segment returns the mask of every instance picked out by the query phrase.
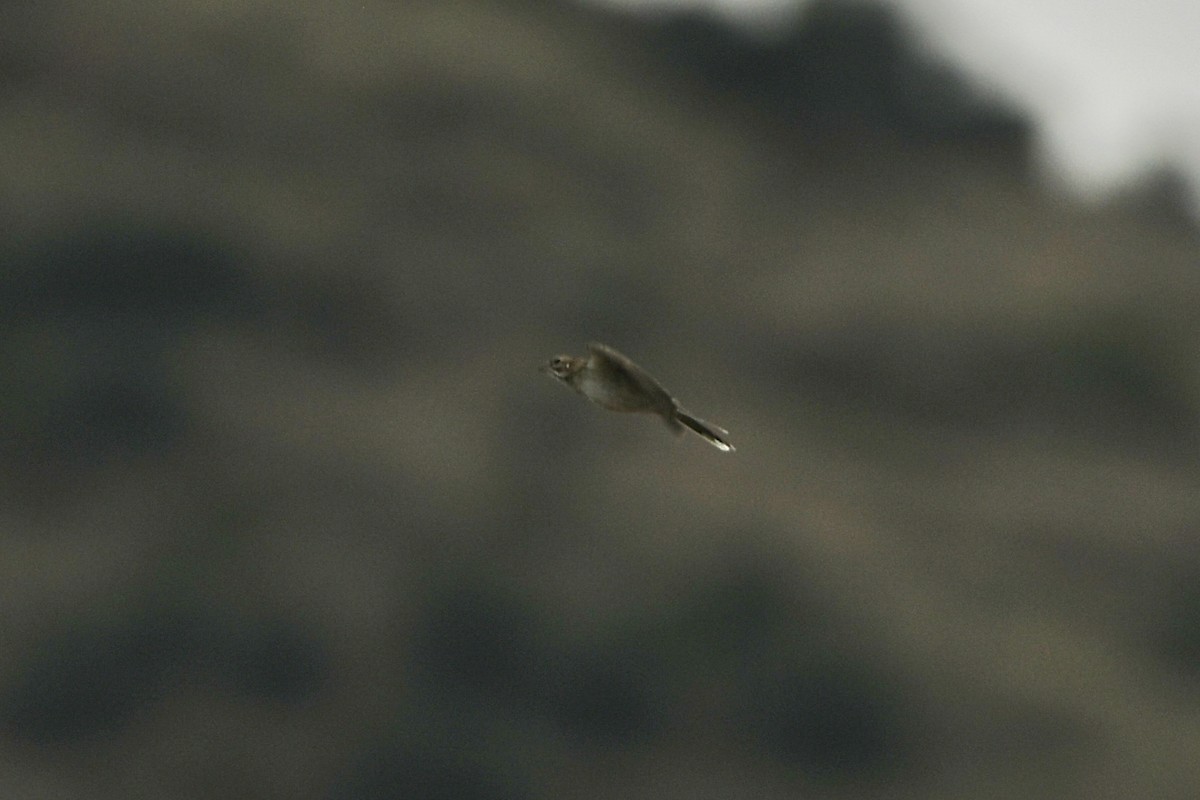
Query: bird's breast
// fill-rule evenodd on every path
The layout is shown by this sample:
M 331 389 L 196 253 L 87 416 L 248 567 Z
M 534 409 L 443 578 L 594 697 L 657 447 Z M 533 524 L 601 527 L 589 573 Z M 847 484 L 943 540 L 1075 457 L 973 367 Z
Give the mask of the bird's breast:
M 641 393 L 631 391 L 630 388 L 621 383 L 600 379 L 584 370 L 577 377 L 574 383 L 576 389 L 593 402 L 611 410 L 620 411 L 641 411 L 649 408 L 649 399 Z

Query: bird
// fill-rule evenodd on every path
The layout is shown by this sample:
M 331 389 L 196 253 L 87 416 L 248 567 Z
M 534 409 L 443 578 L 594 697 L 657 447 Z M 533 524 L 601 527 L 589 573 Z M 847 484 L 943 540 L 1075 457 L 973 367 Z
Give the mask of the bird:
M 695 417 L 681 407 L 676 399 L 660 385 L 658 381 L 627 357 L 608 345 L 593 342 L 587 344 L 588 356 L 558 355 L 539 368 L 602 407 L 613 411 L 657 414 L 677 435 L 687 428 L 723 452 L 735 451 L 724 429 Z

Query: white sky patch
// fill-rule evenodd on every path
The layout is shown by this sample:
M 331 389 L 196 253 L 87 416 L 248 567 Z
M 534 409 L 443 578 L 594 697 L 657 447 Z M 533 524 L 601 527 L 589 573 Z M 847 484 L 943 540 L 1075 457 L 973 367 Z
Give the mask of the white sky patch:
M 961 68 L 975 83 L 993 89 L 1032 114 L 1040 137 L 1041 156 L 1053 173 L 1083 193 L 1096 196 L 1128 184 L 1167 164 L 1184 171 L 1194 190 L 1200 183 L 1200 46 L 1200 4 L 1194 0 L 1004 0 L 891 0 L 927 37 L 931 49 Z
M 1086 196 L 1097 197 L 1126 186 L 1167 165 L 1180 170 L 1190 183 L 1195 211 L 1200 215 L 1200 0 L 887 0 L 924 38 L 931 57 L 949 62 L 981 90 L 994 93 L 1033 117 L 1041 158 L 1049 174 Z M 704 9 L 762 31 L 784 24 L 808 5 L 809 0 L 592 0 L 598 3 L 627 10 L 663 12 Z

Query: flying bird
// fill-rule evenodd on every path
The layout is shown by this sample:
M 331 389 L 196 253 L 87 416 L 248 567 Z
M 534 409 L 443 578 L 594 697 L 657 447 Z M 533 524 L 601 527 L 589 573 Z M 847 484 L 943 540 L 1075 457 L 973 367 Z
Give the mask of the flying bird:
M 727 431 L 693 416 L 682 408 L 676 400 L 654 378 L 628 358 L 611 347 L 596 343 L 588 343 L 588 356 L 578 357 L 563 355 L 557 356 L 539 368 L 597 404 L 612 411 L 656 414 L 661 417 L 676 434 L 681 433 L 686 427 L 722 451 L 731 452 L 736 449 L 729 441 Z

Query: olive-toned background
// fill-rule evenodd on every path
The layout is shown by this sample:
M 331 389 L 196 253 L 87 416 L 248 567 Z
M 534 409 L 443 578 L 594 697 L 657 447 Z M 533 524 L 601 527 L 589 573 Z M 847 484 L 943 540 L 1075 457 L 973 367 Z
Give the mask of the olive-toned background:
M 1193 798 L 1200 783 L 1200 240 L 1170 175 L 1098 207 L 1077 206 L 1039 181 L 1029 125 L 921 56 L 895 20 L 871 6 L 820 3 L 776 40 L 753 42 L 700 17 L 641 22 L 550 0 L 315 3 L 116 0 L 4 5 L 0 18 L 0 795 L 15 798 L 1079 798 Z M 617 346 L 651 370 L 696 413 L 729 428 L 739 451 L 728 456 L 649 419 L 603 414 L 537 373 L 537 364 L 595 338 Z

